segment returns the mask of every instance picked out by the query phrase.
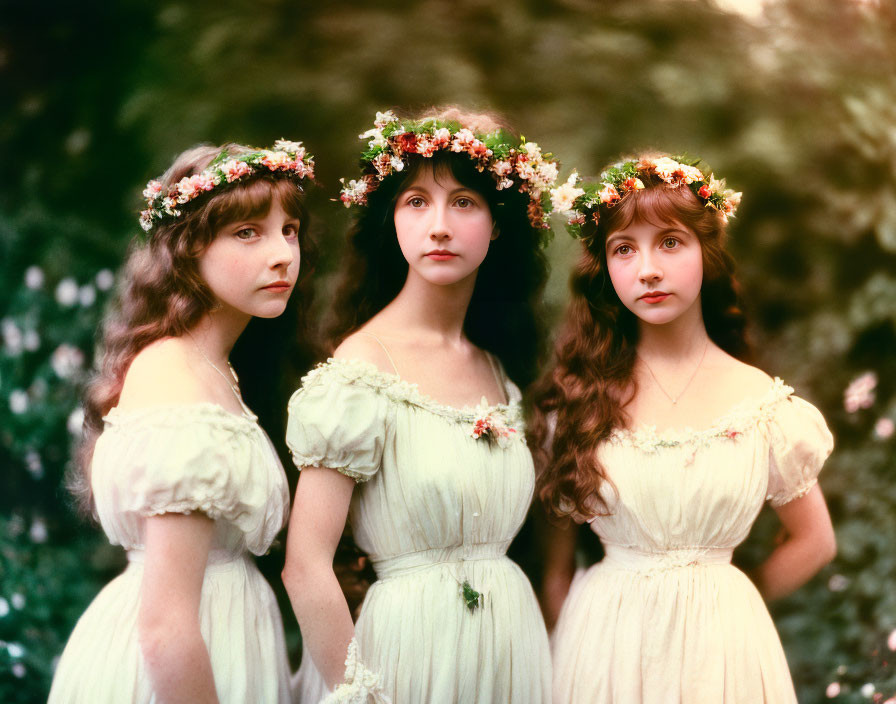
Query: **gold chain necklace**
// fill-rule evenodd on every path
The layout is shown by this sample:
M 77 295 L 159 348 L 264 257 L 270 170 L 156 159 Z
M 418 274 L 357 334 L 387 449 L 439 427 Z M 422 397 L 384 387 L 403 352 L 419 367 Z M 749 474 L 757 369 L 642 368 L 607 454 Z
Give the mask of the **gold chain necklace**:
M 707 337 L 702 354 L 698 363 L 687 382 L 678 395 L 674 397 L 667 392 L 658 379 L 644 358 L 639 355 L 641 360 L 647 369 L 657 386 L 673 405 L 677 405 L 678 401 L 687 390 L 695 377 L 705 357 L 708 346 L 709 338 Z
M 209 359 L 191 333 L 188 330 L 187 333 L 193 342 L 195 347 L 203 358 L 225 381 L 243 408 L 244 404 L 239 388 L 239 379 L 229 360 L 227 360 L 227 365 L 233 380 L 232 381 Z

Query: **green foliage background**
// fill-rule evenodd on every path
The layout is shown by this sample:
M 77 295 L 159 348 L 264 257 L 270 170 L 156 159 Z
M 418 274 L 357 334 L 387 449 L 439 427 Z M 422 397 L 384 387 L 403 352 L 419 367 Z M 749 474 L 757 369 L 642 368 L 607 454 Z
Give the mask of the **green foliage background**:
M 107 271 L 115 271 L 135 230 L 140 190 L 182 149 L 200 141 L 268 144 L 280 137 L 303 140 L 317 158 L 323 190 L 312 203 L 324 250 L 324 275 L 337 259 L 348 216 L 327 198 L 336 197 L 338 177 L 353 175 L 360 134 L 379 108 L 454 103 L 503 112 L 526 135 L 585 175 L 619 155 L 645 146 L 700 155 L 745 195 L 731 238 L 753 313 L 761 363 L 823 409 L 838 443 L 821 479 L 839 535 L 839 557 L 805 588 L 772 608 L 803 703 L 882 701 L 896 692 L 890 636 L 896 629 L 896 481 L 892 437 L 880 419 L 896 420 L 896 13 L 889 0 L 772 0 L 757 19 L 723 12 L 706 0 L 643 0 L 637 3 L 583 0 L 309 3 L 293 0 L 83 3 L 37 1 L 4 6 L 0 33 L 0 86 L 6 106 L 0 116 L 0 314 L 4 346 L 0 350 L 0 700 L 12 703 L 44 700 L 54 664 L 75 621 L 97 591 L 122 566 L 122 555 L 73 514 L 61 482 L 77 417 L 78 389 L 93 358 L 94 332 L 110 294 Z M 564 303 L 566 273 L 576 251 L 558 222 L 548 298 L 555 316 Z M 878 376 L 867 407 L 851 413 L 844 408 L 844 388 L 869 370 Z M 739 558 L 753 564 L 769 551 L 777 525 L 764 515 Z M 275 552 L 264 565 L 275 582 L 283 554 Z M 287 606 L 285 615 L 291 643 L 298 649 L 298 635 Z M 840 694 L 828 699 L 825 689 L 839 682 Z

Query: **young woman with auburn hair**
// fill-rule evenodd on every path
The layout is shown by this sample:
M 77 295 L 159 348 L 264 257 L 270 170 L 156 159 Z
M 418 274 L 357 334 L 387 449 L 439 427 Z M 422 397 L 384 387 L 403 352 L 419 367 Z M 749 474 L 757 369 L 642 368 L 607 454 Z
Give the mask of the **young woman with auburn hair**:
M 310 253 L 302 181 L 313 176 L 313 162 L 300 143 L 281 141 L 263 151 L 235 144 L 196 147 L 181 154 L 161 180 L 148 183 L 141 223 L 147 234 L 133 245 L 125 268 L 118 310 L 106 320 L 101 366 L 85 397 L 85 435 L 75 490 L 97 519 L 110 540 L 128 550 L 128 568 L 102 590 L 78 622 L 60 660 L 49 697 L 50 704 L 217 702 L 287 704 L 292 698 L 281 617 L 273 593 L 247 553 L 264 554 L 287 519 L 289 500 L 286 476 L 269 439 L 244 401 L 228 356 L 252 318 L 273 319 L 283 314 L 298 280 L 301 257 Z M 265 346 L 293 349 L 286 339 L 266 337 Z M 271 358 L 246 349 L 254 364 L 270 364 Z M 273 369 L 268 365 L 268 393 L 274 389 Z M 302 318 L 296 313 L 288 323 L 293 332 Z
M 546 632 L 529 581 L 505 553 L 528 511 L 534 488 L 534 467 L 523 437 L 519 388 L 534 379 L 540 339 L 535 306 L 546 279 L 542 201 L 558 169 L 533 143 L 522 143 L 489 118 L 450 111 L 407 121 L 383 112 L 365 136 L 364 176 L 344 186 L 345 204 L 363 206 L 352 231 L 335 304 L 333 357 L 306 376 L 290 403 L 287 442 L 301 471 L 289 531 L 284 580 L 301 628 L 307 656 L 300 671 L 306 700 L 325 694 L 327 702 L 544 703 L 550 700 L 550 664 Z M 357 545 L 369 555 L 378 579 L 368 590 L 355 625 L 333 572 L 333 555 L 348 516 Z
M 541 449 L 538 489 L 543 502 L 555 515 L 588 522 L 603 544 L 606 558 L 573 579 L 573 530 L 561 531 L 546 570 L 544 600 L 549 621 L 559 616 L 553 637 L 554 701 L 568 703 L 701 702 L 796 702 L 780 641 L 760 595 L 770 600 L 795 590 L 834 556 L 834 532 L 816 476 L 833 443 L 821 414 L 784 384 L 743 361 L 749 351 L 732 259 L 725 249 L 726 223 L 741 198 L 692 164 L 664 156 L 646 155 L 607 169 L 598 183 L 580 186 L 575 175 L 552 193 L 555 209 L 566 211 L 582 243 L 582 254 L 572 277 L 572 299 L 556 344 L 555 361 L 539 383 L 531 445 Z M 745 537 L 766 499 L 777 511 L 787 536 L 750 579 L 730 564 L 732 551 Z

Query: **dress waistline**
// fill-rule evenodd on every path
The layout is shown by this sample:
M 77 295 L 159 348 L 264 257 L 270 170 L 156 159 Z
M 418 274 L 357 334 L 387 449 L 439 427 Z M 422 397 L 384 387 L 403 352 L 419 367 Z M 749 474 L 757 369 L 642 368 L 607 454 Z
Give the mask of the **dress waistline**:
M 209 552 L 208 560 L 206 564 L 206 573 L 229 570 L 244 566 L 249 558 L 247 553 L 233 553 L 227 550 L 214 549 Z M 127 557 L 129 564 L 138 565 L 142 567 L 145 560 L 145 549 L 133 548 L 127 551 Z
M 733 552 L 733 548 L 711 547 L 693 547 L 660 551 L 647 551 L 618 544 L 604 543 L 605 557 L 601 564 L 607 567 L 642 572 L 652 572 L 708 565 L 719 565 L 730 564 Z
M 510 540 L 498 542 L 470 544 L 410 552 L 394 556 L 382 558 L 371 558 L 372 564 L 379 580 L 404 575 L 438 566 L 458 564 L 469 561 L 492 560 L 504 558 L 510 544 Z

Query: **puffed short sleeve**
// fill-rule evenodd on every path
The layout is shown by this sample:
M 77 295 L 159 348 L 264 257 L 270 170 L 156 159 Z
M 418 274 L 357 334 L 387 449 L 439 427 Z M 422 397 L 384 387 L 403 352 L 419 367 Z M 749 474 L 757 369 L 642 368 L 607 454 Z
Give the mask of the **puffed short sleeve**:
M 369 481 L 380 468 L 389 422 L 389 398 L 364 377 L 375 367 L 362 362 L 350 360 L 333 359 L 316 368 L 303 379 L 302 385 L 290 399 L 286 441 L 297 468 L 313 466 L 334 469 L 358 482 Z
M 768 422 L 769 446 L 769 477 L 767 497 L 773 507 L 778 507 L 804 495 L 816 484 L 817 478 L 823 464 L 833 449 L 833 438 L 822 415 L 813 405 L 795 396 L 791 396 L 778 403 Z
M 243 533 L 247 548 L 257 554 L 264 552 L 285 521 L 289 503 L 288 489 L 282 469 L 267 438 L 253 420 L 230 413 L 212 404 L 163 407 L 123 413 L 113 413 L 106 417 L 106 427 L 95 446 L 91 477 L 99 518 L 110 538 L 127 548 L 139 546 L 142 540 L 140 519 L 160 514 L 202 512 L 213 519 L 230 523 Z

